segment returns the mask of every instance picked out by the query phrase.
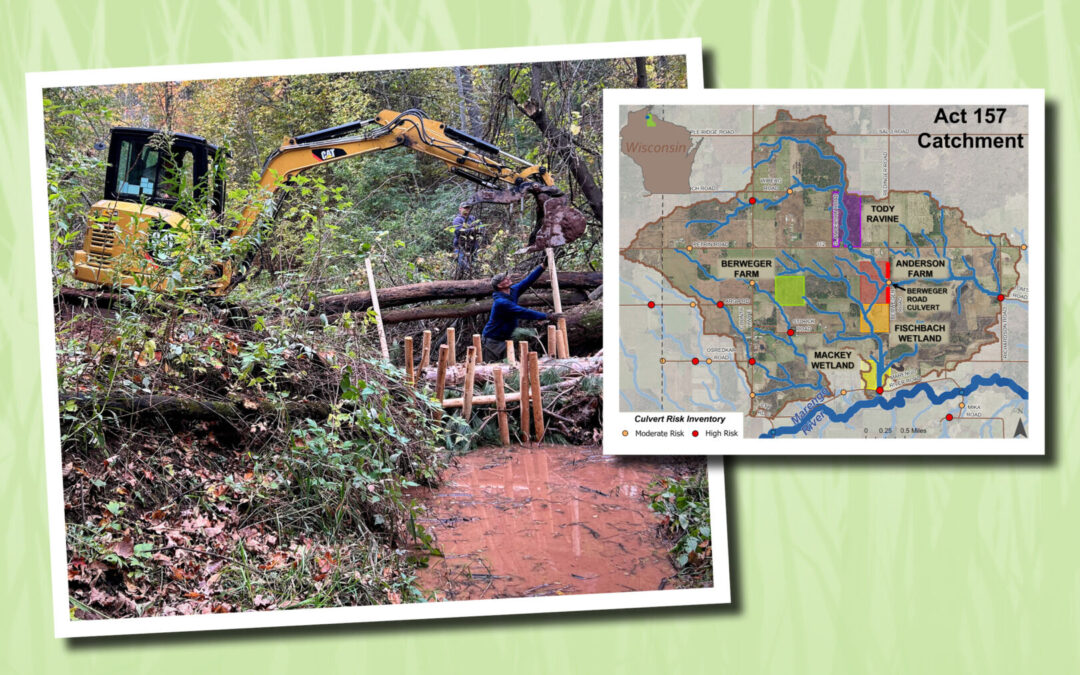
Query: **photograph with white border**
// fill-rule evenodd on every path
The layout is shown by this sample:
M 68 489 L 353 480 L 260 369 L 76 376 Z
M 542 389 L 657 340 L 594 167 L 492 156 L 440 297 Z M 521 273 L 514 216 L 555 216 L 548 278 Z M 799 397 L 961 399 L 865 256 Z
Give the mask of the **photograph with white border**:
M 602 86 L 703 87 L 699 38 L 535 47 L 33 73 L 26 76 L 54 624 L 57 638 L 731 603 L 723 467 L 721 458 L 613 458 L 604 455 L 601 310 Z M 509 293 L 515 319 L 511 352 L 487 337 Z

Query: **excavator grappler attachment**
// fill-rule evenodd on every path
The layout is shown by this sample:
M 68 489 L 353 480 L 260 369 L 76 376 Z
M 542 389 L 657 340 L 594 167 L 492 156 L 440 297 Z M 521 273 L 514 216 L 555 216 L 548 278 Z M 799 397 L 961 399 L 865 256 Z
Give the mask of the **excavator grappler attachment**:
M 563 192 L 556 187 L 528 181 L 507 189 L 483 189 L 476 192 L 467 202 L 468 204 L 485 203 L 509 204 L 518 201 L 526 193 L 532 195 L 536 202 L 536 222 L 528 240 L 528 245 L 521 249 L 517 253 L 537 252 L 571 243 L 583 235 L 587 224 L 584 215 L 578 210 L 570 205 Z

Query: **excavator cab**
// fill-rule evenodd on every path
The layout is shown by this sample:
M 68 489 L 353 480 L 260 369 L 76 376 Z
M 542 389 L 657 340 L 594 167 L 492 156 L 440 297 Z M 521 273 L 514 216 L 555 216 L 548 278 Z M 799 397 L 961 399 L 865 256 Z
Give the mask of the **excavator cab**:
M 103 199 L 91 206 L 90 220 L 83 247 L 73 253 L 74 275 L 77 280 L 100 285 L 129 285 L 137 283 L 132 261 L 122 269 L 117 267 L 116 258 L 128 251 L 144 272 L 172 262 L 168 252 L 174 247 L 174 234 L 197 205 L 207 206 L 216 219 L 223 213 L 225 201 L 225 169 L 226 153 L 201 137 L 180 133 L 170 134 L 148 128 L 116 127 L 111 130 Z
M 224 207 L 225 187 L 224 172 L 215 170 L 220 149 L 200 137 L 181 133 L 166 135 L 156 129 L 117 127 L 111 130 L 104 194 L 104 200 L 143 204 L 168 209 L 185 215 L 192 196 L 197 204 L 207 201 L 214 214 L 220 215 Z M 182 193 L 190 189 L 186 200 Z

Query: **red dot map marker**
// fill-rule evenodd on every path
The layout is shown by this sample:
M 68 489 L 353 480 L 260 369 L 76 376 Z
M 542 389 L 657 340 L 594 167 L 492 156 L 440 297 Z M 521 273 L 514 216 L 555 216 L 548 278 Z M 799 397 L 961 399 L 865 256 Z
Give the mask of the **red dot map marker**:
M 752 205 L 756 203 L 756 198 L 754 197 L 750 197 L 748 201 Z
M 748 362 L 750 366 L 751 365 L 755 365 L 756 363 L 756 359 L 754 358 L 750 358 Z
M 954 418 L 954 416 L 950 413 L 951 414 L 947 414 L 945 419 L 948 421 L 952 421 Z
M 648 307 L 651 308 L 655 308 L 655 306 L 656 306 L 654 301 L 649 301 L 648 303 Z
M 883 394 L 884 390 L 882 386 L 878 386 L 875 391 L 879 394 Z
M 695 357 L 692 359 L 692 363 L 693 365 L 697 365 L 700 363 L 699 358 Z
M 724 302 L 722 301 L 717 301 L 716 306 L 719 308 L 723 308 L 724 306 Z
M 790 327 L 787 331 L 787 335 L 789 336 L 793 336 L 795 333 L 794 329 L 790 329 Z
M 1004 294 L 999 294 L 997 295 L 997 299 L 999 302 L 1003 302 L 1005 298 Z
M 699 434 L 700 433 L 696 430 L 692 431 L 692 437 L 697 437 Z

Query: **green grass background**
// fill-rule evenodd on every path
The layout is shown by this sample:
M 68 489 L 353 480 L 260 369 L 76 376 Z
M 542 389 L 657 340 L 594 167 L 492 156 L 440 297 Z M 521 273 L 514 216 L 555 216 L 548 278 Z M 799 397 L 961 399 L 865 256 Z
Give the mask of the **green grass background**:
M 1080 3 L 1017 0 L 805 3 L 778 0 L 742 3 L 668 0 L 493 2 L 379 0 L 375 2 L 112 0 L 4 0 L 0 2 L 0 206 L 0 546 L 0 665 L 11 672 L 367 671 L 564 672 L 1080 672 L 1080 498 L 1077 399 L 1077 287 L 1058 282 L 1061 266 L 1076 264 L 1080 234 L 1070 221 L 1078 176 L 1078 46 Z M 738 87 L 1046 87 L 1048 111 L 1049 379 L 1051 455 L 1048 460 L 737 460 L 728 463 L 734 607 L 641 611 L 67 641 L 52 636 L 23 73 L 33 71 L 691 36 L 705 39 L 707 85 Z

